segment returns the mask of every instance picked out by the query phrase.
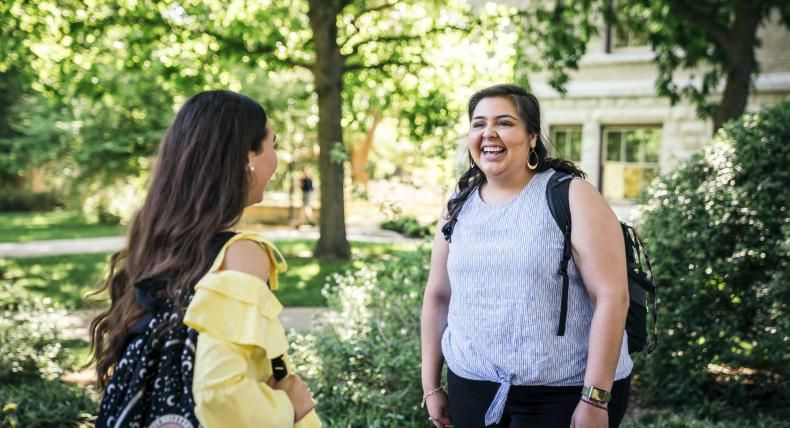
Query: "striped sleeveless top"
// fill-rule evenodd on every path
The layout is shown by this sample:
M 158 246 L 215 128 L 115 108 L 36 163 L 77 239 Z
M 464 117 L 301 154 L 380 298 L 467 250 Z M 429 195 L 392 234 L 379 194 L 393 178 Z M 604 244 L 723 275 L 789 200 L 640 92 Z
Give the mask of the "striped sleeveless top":
M 499 204 L 488 204 L 480 198 L 479 189 L 473 190 L 460 211 L 449 246 L 447 265 L 451 288 L 447 327 L 442 336 L 442 351 L 448 366 L 454 373 L 466 379 L 499 382 L 501 386 L 486 416 L 487 424 L 496 423 L 501 416 L 510 385 L 582 386 L 584 378 L 593 306 L 573 260 L 569 261 L 568 271 L 570 283 L 566 331 L 564 336 L 557 336 L 562 286 L 562 276 L 558 273 L 563 245 L 563 237 L 549 210 L 546 198 L 546 186 L 554 170 L 550 169 L 535 175 L 512 200 Z M 632 362 L 627 351 L 625 331 L 614 380 L 626 378 L 632 370 Z

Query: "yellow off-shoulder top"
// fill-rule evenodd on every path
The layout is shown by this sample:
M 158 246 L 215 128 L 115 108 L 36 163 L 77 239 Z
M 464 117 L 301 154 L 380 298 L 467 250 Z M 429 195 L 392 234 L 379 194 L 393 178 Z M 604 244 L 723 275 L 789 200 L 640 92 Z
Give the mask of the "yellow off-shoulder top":
M 192 389 L 196 405 L 196 416 L 203 427 L 284 427 L 307 428 L 320 427 L 321 423 L 314 410 L 294 424 L 294 409 L 285 392 L 270 388 L 266 382 L 272 375 L 271 359 L 283 355 L 287 368 L 291 368 L 286 353 L 288 345 L 283 327 L 278 316 L 283 307 L 271 291 L 278 288 L 277 274 L 288 268 L 282 256 L 272 243 L 257 234 L 241 233 L 231 238 L 223 247 L 208 272 L 195 286 L 195 293 L 184 318 L 184 323 L 199 332 L 195 361 Z M 269 286 L 258 277 L 240 271 L 220 270 L 228 246 L 241 239 L 248 239 L 259 243 L 266 252 L 270 265 Z

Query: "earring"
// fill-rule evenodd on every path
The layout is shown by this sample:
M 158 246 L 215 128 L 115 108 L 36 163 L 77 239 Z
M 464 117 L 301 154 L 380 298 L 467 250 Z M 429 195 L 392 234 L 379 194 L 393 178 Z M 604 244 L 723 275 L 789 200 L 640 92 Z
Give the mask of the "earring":
M 248 163 L 247 168 L 250 172 L 254 172 L 255 171 L 255 167 L 249 164 Z
M 529 169 L 534 170 L 538 167 L 539 163 L 539 158 L 537 153 L 534 149 L 530 149 L 528 156 L 528 160 L 527 165 Z M 534 163 L 533 160 L 533 154 L 534 156 Z

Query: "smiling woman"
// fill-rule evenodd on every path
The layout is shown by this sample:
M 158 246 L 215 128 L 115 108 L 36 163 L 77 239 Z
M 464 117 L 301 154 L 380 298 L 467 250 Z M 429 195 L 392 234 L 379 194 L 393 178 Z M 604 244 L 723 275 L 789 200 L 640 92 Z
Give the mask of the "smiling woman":
M 631 365 L 623 332 L 628 300 L 622 237 L 618 221 L 597 190 L 579 178 L 569 183 L 570 212 L 574 226 L 570 234 L 572 257 L 566 268 L 569 280 L 567 318 L 561 315 L 559 290 L 564 288 L 558 269 L 566 239 L 552 217 L 546 198 L 548 181 L 556 171 L 578 178 L 585 176 L 572 162 L 550 157 L 541 131 L 539 103 L 535 97 L 517 86 L 499 85 L 476 92 L 468 104 L 470 127 L 467 142 L 471 167 L 460 179 L 434 238 L 430 273 L 424 299 L 422 317 L 422 363 L 423 403 L 427 408 L 430 420 L 436 427 L 494 427 L 618 426 L 627 406 Z M 440 373 L 446 360 L 448 392 L 439 385 Z
M 468 149 L 473 162 L 478 166 L 489 179 L 499 181 L 503 186 L 507 187 L 511 185 L 522 188 L 533 175 L 532 169 L 524 168 L 529 155 L 534 152 L 537 141 L 537 132 L 528 132 L 526 123 L 518 118 L 518 113 L 514 104 L 508 99 L 500 97 L 491 97 L 480 100 L 475 109 L 471 127 L 468 137 Z

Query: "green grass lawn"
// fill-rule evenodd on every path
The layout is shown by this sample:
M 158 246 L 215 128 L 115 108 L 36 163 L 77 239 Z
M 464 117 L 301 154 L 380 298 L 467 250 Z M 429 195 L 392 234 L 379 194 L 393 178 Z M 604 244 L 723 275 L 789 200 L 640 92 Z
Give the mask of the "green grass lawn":
M 97 224 L 91 224 L 86 221 L 81 213 L 72 211 L 54 211 L 46 212 L 0 213 L 0 242 L 25 242 L 37 240 L 62 239 L 108 236 L 119 236 L 124 234 L 124 227 L 119 225 Z
M 106 274 L 109 253 L 37 257 L 14 259 L 0 259 L 0 273 L 16 287 L 20 287 L 33 294 L 50 298 L 54 304 L 70 309 L 99 308 L 107 304 L 97 296 L 86 300 L 86 294 L 98 286 Z M 286 258 L 289 269 L 280 276 L 280 287 L 276 294 L 284 306 L 326 306 L 326 300 L 320 293 L 326 281 L 334 274 L 361 267 L 363 263 L 385 263 L 389 254 L 400 251 L 409 251 L 415 248 L 415 244 L 388 244 L 351 242 L 353 255 L 351 261 L 325 261 L 312 258 L 311 250 L 315 241 L 305 240 L 275 242 Z

